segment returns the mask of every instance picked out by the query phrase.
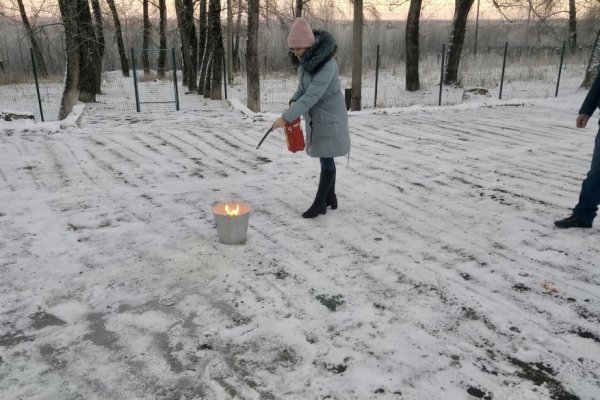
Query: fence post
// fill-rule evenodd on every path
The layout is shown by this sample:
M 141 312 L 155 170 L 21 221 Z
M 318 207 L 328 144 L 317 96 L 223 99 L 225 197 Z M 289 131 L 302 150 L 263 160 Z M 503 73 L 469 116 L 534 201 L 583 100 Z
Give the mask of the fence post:
M 439 96 L 438 105 L 441 106 L 442 97 L 443 79 L 444 68 L 445 58 L 445 45 L 444 43 L 442 49 L 441 66 L 440 83 Z
M 499 95 L 499 99 L 502 99 L 503 83 L 504 82 L 505 70 L 506 63 L 507 51 L 508 42 L 505 42 L 505 46 L 503 60 L 502 72 L 501 79 L 500 90 Z
M 32 63 L 32 67 L 34 75 L 36 88 L 39 107 L 41 119 L 42 122 L 44 122 L 44 117 L 39 86 L 37 71 L 34 54 L 32 48 L 30 48 L 30 51 Z
M 174 90 L 176 107 L 176 111 L 179 111 L 180 109 L 179 99 L 178 92 L 177 75 L 176 70 L 176 61 L 175 48 L 172 48 L 172 58 L 173 74 Z
M 377 45 L 376 58 L 376 69 L 375 84 L 374 103 L 374 108 L 376 108 L 377 102 L 378 84 L 379 66 L 380 46 L 381 45 Z
M 225 51 L 223 51 L 223 69 L 224 87 L 224 92 L 225 100 L 227 100 L 227 72 Z
M 558 95 L 559 87 L 561 76 L 562 69 L 564 57 L 565 47 L 565 41 L 563 41 L 563 44 L 561 54 L 559 69 L 557 82 L 556 86 L 555 97 L 559 96 Z
M 133 74 L 134 86 L 136 105 L 136 111 L 140 113 L 140 104 L 138 86 L 137 70 L 136 66 L 135 57 L 135 52 L 134 48 L 131 48 L 131 52 L 132 68 Z

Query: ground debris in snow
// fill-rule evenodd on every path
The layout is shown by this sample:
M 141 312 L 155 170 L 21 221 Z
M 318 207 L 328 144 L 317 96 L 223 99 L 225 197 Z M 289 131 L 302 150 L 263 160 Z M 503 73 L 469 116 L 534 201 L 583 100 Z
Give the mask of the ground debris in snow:
M 47 313 L 43 311 L 39 311 L 29 316 L 32 321 L 32 327 L 38 330 L 44 328 L 48 326 L 56 326 L 65 325 L 64 321 L 51 314 Z
M 19 330 L 10 331 L 0 336 L 0 347 L 11 347 L 23 342 L 34 341 L 34 337 L 25 335 L 24 336 L 23 331 Z
M 316 298 L 320 303 L 326 307 L 331 311 L 336 311 L 338 306 L 342 305 L 344 303 L 343 296 L 341 295 L 317 295 Z
M 493 397 L 492 393 L 487 392 L 480 389 L 472 386 L 468 386 L 467 391 L 468 394 L 474 397 L 485 400 L 491 400 L 494 398 Z
M 515 366 L 520 369 L 516 371 L 516 375 L 522 378 L 530 381 L 539 386 L 545 385 L 550 393 L 550 398 L 553 400 L 580 400 L 579 397 L 567 391 L 559 381 L 554 378 L 556 373 L 551 366 L 539 362 L 535 363 L 528 363 L 512 357 L 509 357 L 509 361 Z

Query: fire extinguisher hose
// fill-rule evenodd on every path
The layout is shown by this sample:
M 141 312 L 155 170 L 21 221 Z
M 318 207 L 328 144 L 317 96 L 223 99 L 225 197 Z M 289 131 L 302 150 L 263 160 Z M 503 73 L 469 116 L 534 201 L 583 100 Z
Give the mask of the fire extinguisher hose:
M 271 127 L 266 133 L 260 141 L 256 148 L 257 150 L 269 134 L 273 131 L 273 127 Z

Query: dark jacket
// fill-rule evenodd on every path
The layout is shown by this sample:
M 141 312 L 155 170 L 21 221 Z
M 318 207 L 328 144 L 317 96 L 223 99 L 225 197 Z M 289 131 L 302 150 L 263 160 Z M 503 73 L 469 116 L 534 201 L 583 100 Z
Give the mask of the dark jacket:
M 333 38 L 327 31 L 314 31 L 316 41 L 314 46 L 307 51 L 298 68 L 299 86 L 289 102 L 295 102 L 281 115 L 289 123 L 303 114 L 306 128 L 306 153 L 313 157 L 336 157 L 348 154 L 350 149 L 350 139 L 348 127 L 348 115 L 339 80 L 338 65 L 333 57 L 337 47 Z
M 584 114 L 590 116 L 591 116 L 597 107 L 600 107 L 600 72 L 599 72 L 583 103 L 579 111 L 580 114 Z

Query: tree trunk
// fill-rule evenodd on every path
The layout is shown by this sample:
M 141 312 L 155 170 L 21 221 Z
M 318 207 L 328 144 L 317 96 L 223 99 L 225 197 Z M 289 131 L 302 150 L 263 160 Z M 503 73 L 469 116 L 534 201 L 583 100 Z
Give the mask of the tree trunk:
M 233 60 L 233 19 L 232 0 L 227 0 L 227 42 L 226 46 L 227 54 L 226 60 L 227 66 L 227 72 L 228 84 L 232 85 L 234 81 Z
M 149 18 L 149 0 L 142 0 L 143 8 L 143 30 L 142 55 L 142 65 L 145 75 L 150 75 L 150 69 L 149 52 L 148 52 L 151 33 L 151 26 Z
M 353 28 L 352 51 L 352 67 L 351 110 L 356 111 L 361 109 L 362 64 L 363 24 L 363 0 L 354 0 L 354 15 Z
M 48 76 L 47 68 L 44 61 L 41 51 L 33 30 L 31 26 L 22 0 L 17 0 L 20 13 L 21 17 L 31 44 L 35 58 L 37 62 L 36 67 L 37 65 L 39 76 L 44 77 Z
M 589 89 L 595 80 L 598 73 L 600 73 L 600 29 L 597 33 L 596 37 L 586 71 L 585 75 L 584 80 L 581 86 Z
M 455 84 L 458 80 L 458 71 L 465 35 L 467 18 L 470 10 L 475 0 L 455 0 L 455 8 L 453 24 L 449 47 L 448 62 L 446 66 L 446 72 L 444 80 L 444 84 Z
M 86 102 L 96 102 L 96 81 L 97 55 L 95 43 L 95 33 L 88 2 L 87 0 L 79 0 L 79 10 L 78 19 L 79 25 L 79 37 L 77 38 L 80 51 L 79 89 L 79 101 Z
M 188 18 L 186 14 L 188 11 L 185 0 L 175 0 L 175 7 L 181 40 L 181 52 L 183 60 L 183 83 L 188 86 L 189 91 L 197 91 L 194 71 L 193 70 L 193 64 L 190 42 L 190 31 L 188 23 Z M 190 79 L 193 75 L 193 80 Z
M 242 12 L 242 0 L 238 0 L 238 12 L 235 31 L 235 42 L 233 51 L 234 67 L 234 72 L 239 72 L 240 68 L 240 57 L 239 53 L 240 35 L 241 26 Z
M 167 15 L 166 0 L 159 0 L 159 32 L 160 48 L 158 57 L 157 68 L 157 76 L 164 79 L 166 66 L 167 46 L 166 31 L 167 21 Z
M 113 18 L 113 22 L 115 27 L 115 38 L 116 38 L 122 72 L 123 77 L 129 77 L 129 66 L 128 61 L 125 50 L 124 45 L 122 33 L 121 26 L 114 0 L 106 0 L 111 12 Z
M 295 9 L 295 17 L 297 18 L 302 16 L 303 7 L 304 3 L 304 0 L 296 0 Z
M 208 57 L 207 64 L 205 80 L 204 85 L 204 92 L 203 97 L 206 98 L 210 98 L 211 88 L 212 79 L 213 67 L 214 57 L 211 49 Z
M 103 25 L 102 14 L 100 6 L 99 0 L 92 0 L 92 7 L 94 18 L 94 28 L 96 41 L 95 42 L 95 48 L 96 64 L 95 68 L 96 76 L 95 82 L 96 86 L 96 94 L 101 94 L 102 72 L 103 58 L 105 51 L 105 42 Z
M 191 56 L 189 52 L 189 40 L 185 26 L 183 12 L 183 0 L 175 0 L 174 4 L 178 26 L 180 36 L 181 46 L 179 50 L 182 57 L 182 83 L 185 87 L 187 84 L 188 72 L 189 66 L 191 62 Z
M 222 100 L 222 82 L 224 66 L 223 63 L 223 57 L 224 53 L 221 20 L 221 7 L 220 0 L 210 0 L 209 7 L 209 14 L 212 14 L 210 30 L 211 30 L 212 43 L 213 47 L 213 58 L 211 76 L 211 81 L 210 98 L 214 100 Z
M 420 90 L 419 69 L 419 29 L 420 13 L 422 4 L 422 0 L 411 0 L 407 17 L 406 36 L 406 90 L 412 92 Z
M 576 0 L 569 0 L 569 47 L 572 53 L 575 53 L 577 46 L 577 40 L 576 17 Z
M 192 0 L 183 0 L 184 19 L 189 40 L 189 44 L 191 61 L 190 68 L 188 72 L 188 87 L 190 91 L 196 91 L 197 88 L 196 83 L 198 67 L 198 39 L 196 33 L 193 11 L 194 11 L 194 5 Z
M 199 45 L 201 50 L 202 58 L 200 70 L 200 75 L 198 83 L 197 93 L 200 95 L 204 94 L 208 64 L 209 64 L 210 50 L 210 35 L 207 26 L 207 0 L 200 0 L 199 7 L 200 8 L 199 25 L 200 36 Z
M 258 48 L 259 9 L 259 0 L 248 0 L 248 15 L 247 38 L 246 61 L 247 85 L 247 107 L 251 110 L 259 113 L 261 109 L 260 98 L 260 76 L 259 71 Z
M 77 104 L 78 94 L 79 68 L 79 60 L 80 56 L 78 44 L 79 31 L 78 19 L 79 0 L 58 0 L 60 10 L 65 32 L 65 42 L 67 61 L 67 65 L 65 79 L 65 84 L 61 100 L 58 119 L 62 120 L 66 118 L 72 110 L 74 105 Z

